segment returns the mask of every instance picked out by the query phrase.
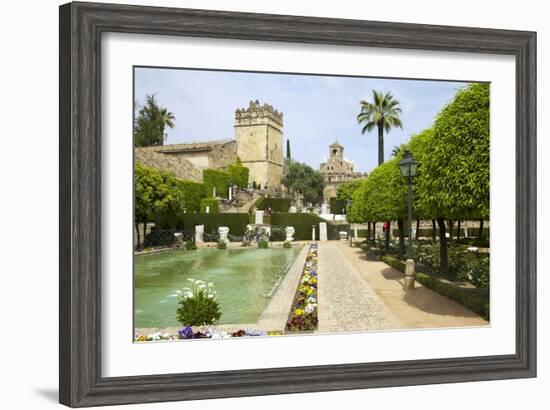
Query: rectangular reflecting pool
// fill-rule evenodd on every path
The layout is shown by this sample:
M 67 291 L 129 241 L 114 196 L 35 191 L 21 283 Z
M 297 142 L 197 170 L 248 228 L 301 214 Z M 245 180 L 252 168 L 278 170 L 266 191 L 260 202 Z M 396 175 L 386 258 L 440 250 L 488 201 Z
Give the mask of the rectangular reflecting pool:
M 285 275 L 300 251 L 301 247 L 292 247 L 291 249 L 275 248 L 264 249 L 250 248 L 222 250 L 214 249 L 204 249 L 192 251 L 173 251 L 147 255 L 135 255 L 134 326 L 138 328 L 160 328 L 181 326 L 176 320 L 176 310 L 183 287 L 188 287 L 190 283 L 187 279 L 191 278 L 213 283 L 222 314 L 219 323 L 228 324 L 255 323 L 266 306 L 272 289 L 281 277 Z

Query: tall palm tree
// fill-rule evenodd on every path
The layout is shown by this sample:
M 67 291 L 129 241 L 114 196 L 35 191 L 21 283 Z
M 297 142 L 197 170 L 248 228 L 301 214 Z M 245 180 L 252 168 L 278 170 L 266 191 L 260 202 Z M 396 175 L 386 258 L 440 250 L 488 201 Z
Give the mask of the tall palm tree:
M 391 156 L 396 157 L 400 156 L 398 155 L 404 152 L 406 148 L 406 144 L 400 144 L 402 145 L 397 145 L 392 149 Z
M 373 102 L 363 100 L 360 102 L 361 110 L 357 117 L 358 123 L 366 123 L 362 129 L 362 134 L 372 131 L 376 125 L 378 132 L 378 166 L 384 162 L 384 131 L 388 132 L 395 127 L 403 128 L 400 116 L 402 112 L 399 101 L 395 99 L 390 92 L 384 94 L 379 91 L 373 90 Z
M 173 128 L 175 119 L 174 115 L 165 108 L 158 105 L 154 95 L 147 95 L 145 104 L 139 111 L 139 113 L 135 120 L 135 146 L 154 146 L 163 145 L 166 138 L 165 128 L 168 127 Z
M 163 145 L 164 141 L 167 137 L 167 135 L 164 131 L 166 126 L 170 128 L 174 128 L 175 123 L 174 125 L 175 116 L 165 108 L 160 108 L 158 115 L 159 119 L 158 121 L 160 129 L 161 127 L 162 138 L 159 145 Z

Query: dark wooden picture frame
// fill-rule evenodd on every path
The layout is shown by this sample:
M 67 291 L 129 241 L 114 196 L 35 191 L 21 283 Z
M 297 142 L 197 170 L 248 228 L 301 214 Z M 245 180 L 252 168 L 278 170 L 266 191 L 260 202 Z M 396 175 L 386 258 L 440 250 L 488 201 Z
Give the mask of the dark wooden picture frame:
M 536 33 L 532 32 L 273 15 L 87 3 L 70 3 L 60 7 L 60 325 L 60 403 L 73 407 L 336 390 L 534 377 L 536 373 Z M 350 46 L 502 54 L 516 56 L 516 226 L 520 227 L 516 239 L 516 354 L 475 357 L 334 365 L 105 378 L 101 376 L 101 280 L 101 68 L 101 34 L 113 32 L 325 44 Z

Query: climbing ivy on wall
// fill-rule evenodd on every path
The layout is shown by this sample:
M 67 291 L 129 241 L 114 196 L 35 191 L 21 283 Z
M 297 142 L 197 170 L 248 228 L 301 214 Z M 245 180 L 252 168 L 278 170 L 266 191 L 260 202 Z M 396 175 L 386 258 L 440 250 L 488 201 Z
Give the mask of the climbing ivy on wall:
M 208 197 L 212 197 L 213 193 L 213 188 L 216 187 L 216 196 L 224 198 L 228 197 L 229 184 L 231 180 L 231 175 L 227 172 L 211 169 L 204 169 L 203 172 L 203 181 L 206 191 Z

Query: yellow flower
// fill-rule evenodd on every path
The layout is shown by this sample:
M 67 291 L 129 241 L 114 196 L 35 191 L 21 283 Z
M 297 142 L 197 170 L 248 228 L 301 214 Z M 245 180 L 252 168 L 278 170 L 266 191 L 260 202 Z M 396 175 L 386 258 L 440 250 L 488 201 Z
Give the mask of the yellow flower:
M 299 316 L 303 315 L 304 314 L 304 310 L 302 309 L 296 309 L 295 312 L 296 315 Z

